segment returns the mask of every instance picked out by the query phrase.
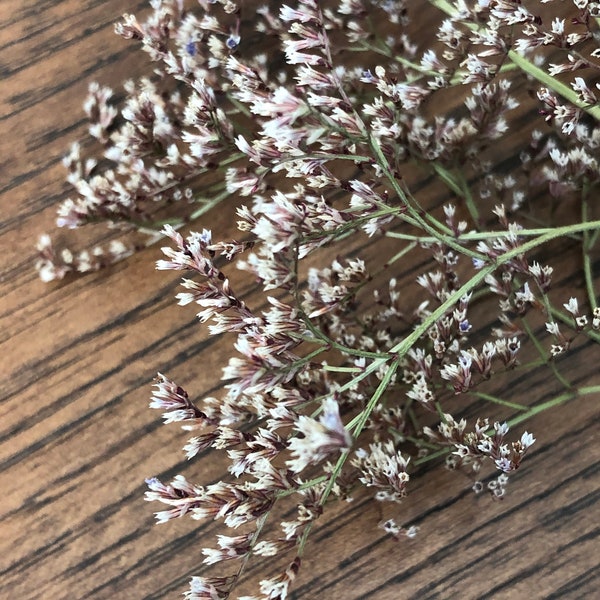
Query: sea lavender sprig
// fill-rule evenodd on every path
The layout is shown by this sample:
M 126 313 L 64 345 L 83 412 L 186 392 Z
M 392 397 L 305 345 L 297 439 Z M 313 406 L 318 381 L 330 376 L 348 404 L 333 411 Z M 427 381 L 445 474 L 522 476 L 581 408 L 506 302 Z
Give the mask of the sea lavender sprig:
M 202 549 L 204 565 L 237 562 L 229 574 L 193 577 L 186 598 L 230 598 L 249 561 L 280 555 L 281 573 L 259 581 L 257 598 L 284 599 L 299 571 L 311 531 L 333 497 L 348 499 L 371 487 L 376 500 L 398 503 L 409 493 L 413 468 L 445 456 L 448 468 L 464 469 L 474 477 L 473 489 L 499 499 L 536 438 L 525 430 L 512 439 L 510 429 L 549 409 L 600 392 L 600 386 L 574 386 L 559 362 L 579 340 L 600 343 L 600 320 L 591 255 L 600 229 L 590 198 L 598 183 L 598 107 L 595 92 L 597 3 L 575 0 L 570 22 L 549 3 L 540 15 L 518 3 L 432 0 L 432 13 L 441 17 L 429 47 L 420 51 L 410 26 L 413 6 L 401 1 L 349 0 L 268 5 L 250 13 L 230 1 L 202 2 L 191 11 L 175 0 L 162 0 L 143 24 L 128 14 L 116 32 L 140 43 L 152 62 L 155 75 L 125 84 L 126 98 L 118 111 L 107 88 L 92 85 L 86 106 L 91 132 L 110 164 L 97 173 L 99 160 L 82 158 L 76 145 L 65 162 L 79 197 L 59 207 L 59 226 L 77 227 L 98 221 L 170 239 L 156 268 L 185 272 L 178 304 L 200 306 L 198 317 L 212 335 L 229 335 L 234 349 L 224 369 L 222 395 L 193 401 L 187 391 L 159 373 L 150 407 L 162 410 L 165 423 L 178 422 L 193 435 L 183 447 L 188 460 L 200 460 L 207 449 L 224 454 L 228 474 L 215 484 L 195 485 L 179 474 L 169 485 L 150 477 L 146 499 L 168 506 L 155 514 L 160 523 L 183 516 L 220 520 L 225 527 L 242 530 Z M 46 281 L 106 266 L 133 251 L 118 241 L 108 253 L 55 251 L 48 236 L 40 241 L 39 273 Z M 581 244 L 584 288 L 566 296 L 552 287 L 553 257 L 546 249 L 557 239 Z M 559 390 L 548 400 L 514 398 L 507 391 L 516 372 L 546 369 Z M 239 239 L 214 241 L 207 210 L 217 202 L 237 199 Z M 249 272 L 262 288 L 262 304 L 252 306 L 234 290 L 229 273 L 233 266 Z M 520 146 L 501 156 L 524 103 L 536 124 L 520 136 Z M 422 179 L 433 175 L 445 192 L 441 207 L 418 192 Z M 459 415 L 465 398 L 475 401 L 486 415 L 470 424 Z M 414 536 L 416 530 L 389 519 L 381 525 L 390 536 Z M 580 205 L 567 222 L 552 222 L 557 203 Z M 293 517 L 274 526 L 273 516 L 285 504 L 293 503 Z M 201 231 L 184 235 L 178 229 L 202 216 Z M 559 75 L 578 71 L 592 76 L 563 83 Z M 502 162 L 515 155 L 521 160 L 508 172 Z M 407 290 L 407 268 L 418 271 Z M 463 106 L 447 104 L 450 91 Z

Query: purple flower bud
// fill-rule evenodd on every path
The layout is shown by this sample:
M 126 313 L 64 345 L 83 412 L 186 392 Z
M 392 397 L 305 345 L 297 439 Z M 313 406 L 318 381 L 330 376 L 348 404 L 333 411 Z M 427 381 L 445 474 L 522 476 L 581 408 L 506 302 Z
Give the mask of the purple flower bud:
M 197 51 L 196 48 L 196 42 L 192 40 L 191 40 L 186 44 L 185 48 L 186 52 L 191 56 L 195 56 Z
M 236 35 L 230 35 L 228 39 L 226 41 L 226 46 L 230 49 L 232 50 L 237 48 L 240 42 L 240 36 Z

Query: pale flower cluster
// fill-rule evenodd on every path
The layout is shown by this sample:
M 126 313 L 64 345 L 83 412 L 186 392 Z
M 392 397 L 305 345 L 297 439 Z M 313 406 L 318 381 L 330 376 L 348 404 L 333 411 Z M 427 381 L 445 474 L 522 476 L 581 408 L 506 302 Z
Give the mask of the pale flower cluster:
M 249 560 L 276 560 L 281 572 L 257 582 L 255 599 L 284 600 L 298 574 L 309 536 L 334 496 L 348 501 L 362 493 L 392 505 L 410 501 L 411 476 L 419 466 L 445 454 L 447 466 L 477 475 L 472 489 L 499 499 L 536 439 L 520 425 L 543 410 L 599 390 L 592 386 L 576 389 L 558 363 L 574 345 L 600 343 L 600 317 L 590 256 L 600 226 L 590 201 L 600 182 L 598 85 L 590 84 L 600 67 L 594 24 L 600 10 L 597 2 L 531 3 L 471 0 L 429 3 L 368 0 L 270 2 L 254 11 L 228 0 L 201 0 L 189 8 L 180 0 L 153 0 L 145 22 L 128 13 L 117 26 L 117 34 L 140 45 L 151 62 L 152 75 L 125 84 L 125 98 L 119 107 L 110 88 L 93 84 L 84 105 L 91 137 L 100 145 L 96 158 L 84 157 L 77 143 L 64 162 L 75 194 L 58 207 L 57 226 L 72 228 L 103 221 L 125 238 L 91 250 L 54 249 L 50 236 L 40 237 L 38 271 L 45 281 L 94 270 L 124 258 L 141 245 L 136 235 L 165 240 L 157 270 L 183 271 L 178 305 L 194 308 L 202 328 L 231 341 L 231 353 L 222 369 L 222 388 L 212 396 L 197 398 L 159 372 L 150 406 L 191 434 L 183 448 L 193 474 L 208 451 L 220 453 L 228 466 L 220 481 L 198 485 L 179 474 L 168 484 L 150 477 L 146 499 L 166 506 L 155 514 L 159 524 L 182 516 L 220 521 L 234 532 L 201 549 L 203 564 L 219 573 L 194 575 L 184 596 L 189 600 L 230 599 Z M 585 285 L 566 293 L 553 290 L 553 255 L 543 251 L 557 237 L 580 245 Z M 562 392 L 548 401 L 512 396 L 511 380 L 523 369 L 546 369 Z M 235 203 L 238 236 L 226 241 L 211 223 L 211 208 L 222 202 Z M 247 272 L 259 288 L 263 306 L 254 306 L 235 289 L 234 267 Z M 414 537 L 418 528 L 388 518 L 379 527 L 394 539 Z M 432 12 L 430 43 L 426 48 L 412 15 L 424 8 Z M 281 503 L 290 511 L 276 527 L 266 520 Z M 572 208 L 568 222 L 547 222 L 556 209 Z M 434 178 L 435 198 L 422 197 L 423 182 Z M 468 400 L 481 417 L 470 424 L 464 416 Z M 571 19 L 556 15 L 554 4 L 570 5 Z M 532 125 L 523 128 L 524 109 Z

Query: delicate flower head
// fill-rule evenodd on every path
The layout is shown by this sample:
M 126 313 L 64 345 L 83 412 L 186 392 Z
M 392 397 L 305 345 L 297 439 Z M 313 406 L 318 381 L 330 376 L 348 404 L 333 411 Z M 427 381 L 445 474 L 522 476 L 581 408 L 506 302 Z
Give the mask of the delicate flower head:
M 318 420 L 301 414 L 294 426 L 298 434 L 289 441 L 288 447 L 292 454 L 292 458 L 286 462 L 291 471 L 298 473 L 303 470 L 307 465 L 319 462 L 332 453 L 338 451 L 346 451 L 351 447 L 352 441 L 350 434 L 345 428 L 339 413 L 339 405 L 333 397 L 328 397 L 322 403 L 322 413 Z

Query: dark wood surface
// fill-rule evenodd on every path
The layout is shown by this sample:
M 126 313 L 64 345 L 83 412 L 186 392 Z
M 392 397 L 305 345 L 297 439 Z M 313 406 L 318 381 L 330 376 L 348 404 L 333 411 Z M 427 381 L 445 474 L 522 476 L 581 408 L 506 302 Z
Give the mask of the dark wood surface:
M 81 103 L 90 80 L 98 80 L 118 88 L 126 77 L 143 73 L 148 67 L 139 50 L 112 34 L 113 22 L 123 11 L 134 12 L 146 4 L 108 0 L 25 0 L 0 3 L 1 134 L 0 138 L 1 234 L 0 408 L 0 599 L 179 598 L 191 575 L 202 573 L 200 547 L 214 545 L 215 526 L 185 519 L 155 527 L 152 505 L 143 501 L 144 478 L 158 474 L 165 481 L 180 471 L 198 483 L 216 480 L 223 466 L 208 460 L 187 464 L 180 449 L 187 437 L 175 426 L 162 426 L 159 412 L 147 409 L 153 377 L 159 369 L 199 396 L 217 384 L 226 346 L 208 339 L 192 310 L 175 306 L 178 277 L 153 270 L 159 251 L 153 247 L 106 271 L 49 285 L 41 283 L 33 269 L 37 235 L 53 228 L 55 205 L 67 194 L 61 158 L 70 143 L 80 137 L 85 127 Z M 353 503 L 335 506 L 317 526 L 292 598 L 341 599 L 597 598 L 600 584 L 598 397 L 588 396 L 527 423 L 539 441 L 509 485 L 507 497 L 499 503 L 471 492 L 468 478 L 440 469 L 417 472 L 404 505 L 391 511 L 359 495 Z M 585 346 L 571 358 L 569 375 L 576 381 L 598 382 L 599 351 Z M 394 543 L 376 527 L 383 516 L 393 516 L 401 523 L 420 525 L 416 539 Z M 552 392 L 543 379 L 521 378 L 514 391 L 543 398 Z M 226 235 L 234 229 L 230 209 L 210 216 L 210 226 Z M 580 280 L 567 253 L 558 257 L 561 276 Z M 239 285 L 250 290 L 250 284 L 242 278 Z

